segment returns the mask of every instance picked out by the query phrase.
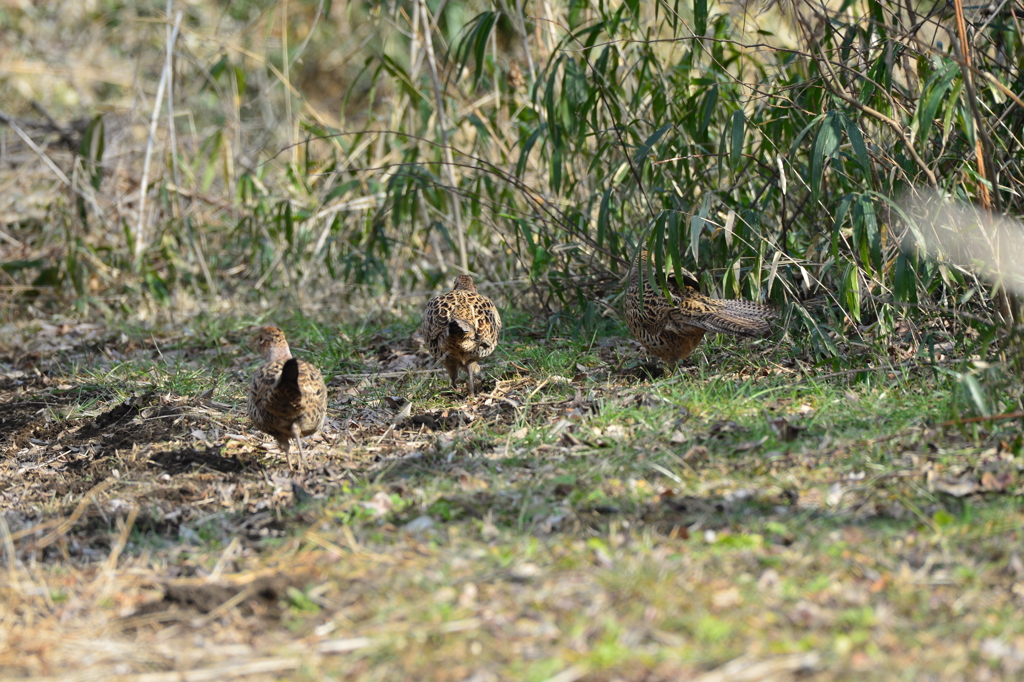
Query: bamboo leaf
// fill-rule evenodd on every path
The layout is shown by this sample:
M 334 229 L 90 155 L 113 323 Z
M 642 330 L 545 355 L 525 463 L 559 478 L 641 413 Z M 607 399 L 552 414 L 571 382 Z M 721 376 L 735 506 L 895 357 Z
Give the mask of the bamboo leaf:
M 240 98 L 245 95 L 246 91 L 247 76 L 245 71 L 240 64 L 234 67 L 236 97 Z
M 731 138 L 730 164 L 732 168 L 737 169 L 742 153 L 745 130 L 745 113 L 741 110 L 737 110 L 732 115 Z
M 872 200 L 870 195 L 866 194 L 860 196 L 859 201 L 863 217 L 864 227 L 864 232 L 870 255 L 870 263 L 876 272 L 881 272 L 883 265 L 881 247 L 881 234 Z
M 573 58 L 565 59 L 563 86 L 564 94 L 572 114 L 577 121 L 585 118 L 586 111 L 581 109 L 587 102 L 590 97 L 590 92 L 588 88 L 586 74 Z
M 79 154 L 85 161 L 84 166 L 89 178 L 89 183 L 95 190 L 99 190 L 102 182 L 102 162 L 105 146 L 105 130 L 102 115 L 96 115 L 89 124 L 82 138 L 79 149 Z
M 843 117 L 848 138 L 849 138 L 857 159 L 866 176 L 870 176 L 871 170 L 870 160 L 862 134 L 855 121 L 844 114 Z
M 474 49 L 475 73 L 473 84 L 476 88 L 484 74 L 486 59 L 486 52 L 490 42 L 492 29 L 496 23 L 499 16 L 499 12 L 484 12 L 481 16 L 478 27 L 475 32 Z
M 818 202 L 824 170 L 826 162 L 834 157 L 838 151 L 840 138 L 838 115 L 834 112 L 828 112 L 819 128 L 812 151 L 811 162 L 810 181 L 812 192 L 812 202 Z
M 776 278 L 778 269 L 782 254 L 778 249 L 774 254 L 767 284 L 767 297 L 771 298 L 773 285 Z
M 991 416 L 991 411 L 983 389 L 977 378 L 972 374 L 962 374 L 962 383 L 965 387 L 972 402 L 976 410 L 983 416 Z
M 848 313 L 853 321 L 859 324 L 861 320 L 861 294 L 859 278 L 859 271 L 855 263 L 849 263 L 844 274 L 842 284 L 842 294 L 846 307 Z
M 642 169 L 643 164 L 650 153 L 653 147 L 669 129 L 673 127 L 673 123 L 667 123 L 650 135 L 638 149 L 634 157 L 634 165 L 637 167 L 638 171 Z
M 625 0 L 625 6 L 633 17 L 635 23 L 639 26 L 639 12 L 640 0 Z
M 551 151 L 550 162 L 550 187 L 555 194 L 560 193 L 562 179 L 563 165 L 563 156 L 561 147 L 556 147 Z
M 707 30 L 708 12 L 708 7 L 707 0 L 694 0 L 693 4 L 694 24 L 694 34 L 699 37 L 704 36 Z
M 831 252 L 831 256 L 834 261 L 838 261 L 838 248 L 840 237 L 840 232 L 842 224 L 845 220 L 853 199 L 852 195 L 847 195 L 841 200 L 837 209 L 835 219 L 833 225 Z
M 696 137 L 700 140 L 706 140 L 709 128 L 718 99 L 719 87 L 716 82 L 705 94 L 701 109 L 701 117 Z
M 484 74 L 486 62 L 486 54 L 492 31 L 501 13 L 492 11 L 487 11 L 479 14 L 468 22 L 463 29 L 463 33 L 453 46 L 456 80 L 465 71 L 471 55 L 474 61 L 472 88 L 476 88 Z
M 893 279 L 894 296 L 896 300 L 911 303 L 917 303 L 917 282 L 912 260 L 905 250 L 901 250 L 897 257 Z
M 539 138 L 546 130 L 546 124 L 542 124 L 528 136 L 523 144 L 522 149 L 516 168 L 516 177 L 522 177 L 528 160 L 529 154 Z
M 682 283 L 684 278 L 681 260 L 680 243 L 680 228 L 679 213 L 676 211 L 671 211 L 669 215 L 667 228 L 669 241 L 669 252 L 672 260 L 673 270 L 677 282 Z
M 606 235 L 608 231 L 609 219 L 609 205 L 611 190 L 610 188 L 603 193 L 599 207 L 598 220 L 598 224 L 597 243 L 599 248 L 604 246 Z
M 803 306 L 798 304 L 793 304 L 792 308 L 810 334 L 812 341 L 818 348 L 819 354 L 823 348 L 827 355 L 834 357 L 839 356 L 839 350 L 835 343 L 831 338 L 828 333 L 822 330 L 820 326 Z
M 955 62 L 949 61 L 943 68 L 934 73 L 922 92 L 922 96 L 919 100 L 917 111 L 917 138 L 919 142 L 924 141 L 933 130 L 933 122 L 937 111 L 951 85 L 952 81 L 960 72 L 960 68 Z
M 690 245 L 695 264 L 699 263 L 699 251 L 700 235 L 704 227 L 710 206 L 710 195 L 705 193 L 700 210 L 690 219 Z
M 658 286 L 667 292 L 667 286 L 665 272 L 665 230 L 666 214 L 663 210 L 657 217 L 654 228 L 652 238 L 653 243 L 650 253 L 654 261 L 654 274 Z

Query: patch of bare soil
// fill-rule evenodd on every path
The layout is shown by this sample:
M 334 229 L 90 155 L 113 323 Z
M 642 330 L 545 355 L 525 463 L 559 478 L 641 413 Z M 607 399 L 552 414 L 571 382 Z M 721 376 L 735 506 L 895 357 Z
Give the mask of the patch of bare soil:
M 139 510 L 134 526 L 172 536 L 188 536 L 194 525 L 217 515 L 226 534 L 258 539 L 281 532 L 281 511 L 307 499 L 326 497 L 355 472 L 379 469 L 387 480 L 445 457 L 453 447 L 462 455 L 512 456 L 496 440 L 469 433 L 467 429 L 479 422 L 506 429 L 527 411 L 531 421 L 550 422 L 563 436 L 569 448 L 587 448 L 600 440 L 587 435 L 587 444 L 573 435 L 581 418 L 597 411 L 595 399 L 584 399 L 579 391 L 574 399 L 546 401 L 533 398 L 543 381 L 522 374 L 516 366 L 492 367 L 492 376 L 506 376 L 485 383 L 477 398 L 449 408 L 418 410 L 401 395 L 403 379 L 429 361 L 413 343 L 377 347 L 367 358 L 367 369 L 396 374 L 392 396 L 380 399 L 379 378 L 371 373 L 333 376 L 328 418 L 321 432 L 305 440 L 306 473 L 289 472 L 282 455 L 270 439 L 251 431 L 239 406 L 214 402 L 206 397 L 144 392 L 116 402 L 99 390 L 73 390 L 73 377 L 25 381 L 0 392 L 0 418 L 7 427 L 0 435 L 0 506 L 15 513 L 7 519 L 17 537 L 41 539 L 46 533 L 38 528 L 82 509 L 81 517 L 64 531 L 77 537 L 67 550 L 88 559 L 91 547 L 108 547 L 111 525 L 131 509 Z M 557 377 L 556 381 L 582 384 L 588 377 L 581 373 L 572 379 Z M 252 361 L 241 354 L 239 365 Z
M 230 580 L 210 581 L 206 579 L 185 578 L 168 581 L 163 587 L 163 599 L 146 602 L 121 622 L 121 627 L 126 629 L 157 621 L 183 620 L 194 615 L 214 613 L 228 603 L 234 604 L 243 617 L 256 616 L 272 620 L 280 620 L 289 589 L 301 589 L 311 577 L 306 573 L 299 571 L 292 573 L 275 573 L 270 575 L 252 576 L 248 581 Z
M 84 336 L 68 326 L 25 336 L 16 350 L 0 350 L 0 510 L 22 553 L 43 560 L 88 561 L 109 551 L 111 529 L 132 509 L 134 528 L 168 538 L 193 538 L 198 525 L 214 517 L 224 535 L 255 541 L 283 534 L 291 505 L 338 490 L 353 467 L 372 466 L 430 443 L 418 434 L 424 427 L 401 428 L 402 406 L 377 399 L 380 374 L 402 376 L 428 362 L 416 343 L 381 345 L 364 358 L 368 374 L 334 376 L 330 412 L 323 430 L 303 442 L 308 466 L 304 473 L 290 472 L 283 456 L 271 439 L 251 430 L 241 408 L 244 383 L 240 382 L 234 404 L 214 402 L 208 393 L 181 396 L 166 392 L 139 392 L 125 400 L 112 399 L 113 390 L 81 385 L 81 376 L 63 376 L 59 370 L 79 355 L 96 373 L 142 354 L 145 362 L 185 363 L 208 372 L 209 352 L 199 349 L 171 350 L 173 344 L 153 339 L 148 343 L 112 338 L 93 328 Z M 254 358 L 245 348 L 237 348 L 233 374 L 245 376 Z
M 23 402 L 0 404 L 0 448 L 21 435 L 25 427 L 37 420 L 40 412 L 45 410 L 48 406 L 47 402 L 27 400 Z

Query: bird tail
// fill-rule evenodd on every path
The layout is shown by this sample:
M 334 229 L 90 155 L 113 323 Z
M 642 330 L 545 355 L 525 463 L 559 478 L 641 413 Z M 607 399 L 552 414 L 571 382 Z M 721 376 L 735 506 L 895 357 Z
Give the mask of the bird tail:
M 448 330 L 448 335 L 456 338 L 473 334 L 475 330 L 471 324 L 468 321 L 456 318 L 449 321 Z
M 717 301 L 722 305 L 717 309 L 707 313 L 700 318 L 698 326 L 710 332 L 724 333 L 741 336 L 763 336 L 771 330 L 768 321 L 774 314 L 771 308 L 767 306 L 747 301 L 733 300 Z
M 461 319 L 456 318 L 449 320 L 448 329 L 448 336 L 452 339 L 465 351 L 473 351 L 477 343 L 476 335 L 476 328 L 469 321 Z
M 279 395 L 287 395 L 296 399 L 301 398 L 301 390 L 299 386 L 299 368 L 298 359 L 294 358 L 290 358 L 283 364 L 280 376 L 275 387 L 275 392 Z

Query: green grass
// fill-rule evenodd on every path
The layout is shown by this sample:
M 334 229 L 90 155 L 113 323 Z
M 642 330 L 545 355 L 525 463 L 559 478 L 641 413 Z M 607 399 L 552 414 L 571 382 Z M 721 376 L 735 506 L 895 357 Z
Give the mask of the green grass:
M 903 40 L 920 28 L 899 2 L 847 3 L 841 10 L 805 7 L 806 27 L 772 7 L 753 18 L 722 4 L 548 2 L 542 9 L 459 0 L 442 3 L 189 3 L 174 50 L 174 92 L 153 110 L 168 51 L 164 6 L 62 2 L 9 4 L 0 13 L 13 67 L 0 74 L 5 113 L 24 124 L 38 153 L 4 124 L 0 184 L 0 542 L 0 667 L 40 677 L 89 666 L 96 676 L 208 667 L 230 660 L 300 655 L 304 663 L 265 674 L 314 679 L 688 679 L 738 658 L 783 668 L 809 653 L 821 678 L 1012 678 L 1024 658 L 1020 421 L 985 418 L 1022 409 L 1019 337 L 996 311 L 1002 274 L 914 248 L 893 200 L 930 181 L 962 200 L 992 195 L 994 208 L 1020 214 L 1018 103 L 996 88 L 967 89 L 949 44 Z M 667 377 L 643 363 L 618 318 L 627 263 L 642 244 L 661 262 L 695 269 L 706 291 L 772 303 L 779 314 L 777 338 L 751 343 L 712 337 L 682 372 Z M 244 417 L 245 388 L 257 359 L 247 346 L 255 326 L 282 325 L 296 354 L 317 363 L 329 381 L 330 420 L 308 446 L 313 471 L 297 483 Z M 484 368 L 482 396 L 468 402 L 413 340 L 425 294 L 466 270 L 502 309 L 506 335 Z M 972 65 L 1015 91 L 1022 39 L 997 15 L 972 35 Z M 88 145 L 46 131 L 39 103 L 62 125 L 103 117 Z M 348 652 L 316 658 L 318 640 L 371 639 Z M 156 115 L 149 176 L 141 172 L 148 136 L 125 132 Z
M 642 670 L 671 677 L 713 668 L 748 653 L 758 659 L 813 652 L 826 678 L 916 679 L 921 674 L 973 676 L 1004 665 L 990 654 L 1021 636 L 1019 529 L 1024 513 L 1018 490 L 1019 465 L 1010 448 L 1020 429 L 1013 421 L 949 427 L 961 391 L 955 376 L 922 365 L 843 375 L 803 367 L 766 341 L 748 344 L 717 338 L 702 347 L 693 365 L 672 376 L 637 379 L 637 353 L 622 336 L 574 337 L 559 330 L 537 339 L 515 324 L 485 366 L 485 388 L 474 402 L 451 390 L 443 373 L 384 374 L 379 357 L 417 351 L 408 340 L 416 320 L 395 321 L 381 331 L 316 324 L 298 316 L 278 319 L 303 356 L 320 364 L 331 387 L 330 441 L 307 443 L 313 469 L 300 496 L 271 482 L 285 472 L 280 456 L 224 437 L 247 430 L 243 411 L 245 379 L 256 358 L 241 344 L 250 321 L 198 323 L 160 343 L 164 358 L 149 348 L 130 353 L 110 371 L 76 372 L 75 350 L 54 361 L 75 388 L 45 393 L 66 400 L 49 415 L 70 433 L 132 396 L 155 391 L 167 405 L 197 405 L 194 397 L 213 387 L 213 408 L 182 408 L 152 442 L 124 443 L 95 460 L 90 486 L 121 469 L 103 500 L 121 499 L 140 508 L 120 563 L 146 575 L 281 575 L 288 583 L 273 593 L 274 615 L 217 621 L 237 632 L 259 625 L 278 633 L 282 653 L 316 630 L 337 638 L 370 636 L 369 648 L 311 665 L 312 675 L 353 668 L 391 677 L 415 677 L 438 669 L 458 680 L 485 668 L 510 679 L 545 679 L 574 665 L 601 680 Z M 247 467 L 231 474 L 196 466 L 161 479 L 161 469 L 137 464 L 164 451 L 197 446 L 194 432 L 221 433 L 211 443 Z M 119 514 L 88 515 L 70 534 L 86 546 L 109 547 Z M 1009 483 L 959 498 L 936 490 L 935 480 L 983 479 L 985 472 L 1006 473 Z M 407 423 L 385 400 L 390 396 L 412 402 L 411 416 L 461 413 L 464 421 L 433 429 Z M 69 513 L 81 493 L 44 502 L 45 516 Z M 221 498 L 227 485 L 249 493 Z M 269 534 L 248 531 L 258 517 Z M 92 564 L 83 556 L 72 558 L 81 571 Z M 38 438 L 49 443 L 57 425 Z

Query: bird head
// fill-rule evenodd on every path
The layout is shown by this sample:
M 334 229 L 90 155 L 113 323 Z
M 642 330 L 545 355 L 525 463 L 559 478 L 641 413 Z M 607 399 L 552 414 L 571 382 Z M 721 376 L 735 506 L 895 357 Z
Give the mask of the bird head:
M 261 328 L 255 337 L 253 343 L 255 350 L 260 353 L 267 362 L 273 362 L 279 360 L 288 360 L 291 356 L 290 349 L 283 331 L 279 328 L 271 326 L 266 326 Z
M 454 290 L 459 290 L 477 292 L 477 289 L 471 276 L 467 275 L 461 275 L 456 277 L 454 283 Z

